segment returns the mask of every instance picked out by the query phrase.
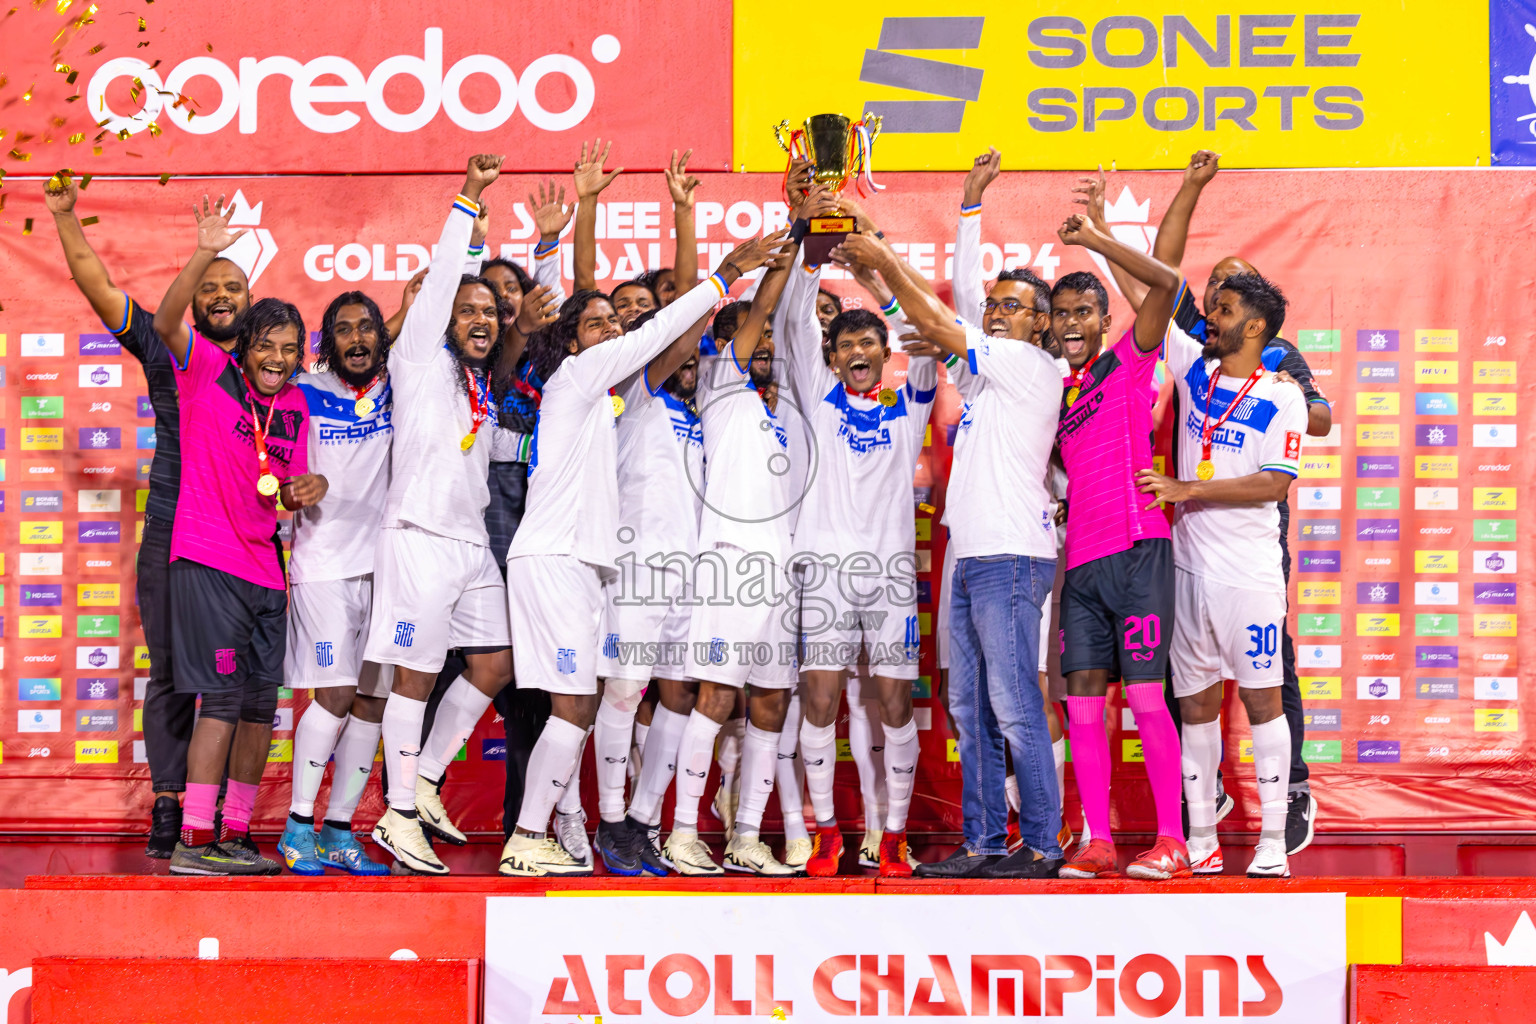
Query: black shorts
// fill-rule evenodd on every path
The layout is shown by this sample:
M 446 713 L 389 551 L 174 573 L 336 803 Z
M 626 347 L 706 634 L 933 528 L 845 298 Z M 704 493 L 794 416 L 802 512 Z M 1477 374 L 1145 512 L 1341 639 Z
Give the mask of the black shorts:
M 172 643 L 176 693 L 222 693 L 259 694 L 281 685 L 286 648 L 287 592 L 253 584 L 234 575 L 180 558 L 170 563 Z
M 1136 542 L 1129 550 L 1096 559 L 1070 569 L 1065 572 L 1060 607 L 1060 620 L 1063 646 L 1061 669 L 1063 675 L 1078 671 L 1108 670 L 1128 680 L 1164 680 L 1174 619 L 1174 569 L 1171 540 L 1159 538 Z

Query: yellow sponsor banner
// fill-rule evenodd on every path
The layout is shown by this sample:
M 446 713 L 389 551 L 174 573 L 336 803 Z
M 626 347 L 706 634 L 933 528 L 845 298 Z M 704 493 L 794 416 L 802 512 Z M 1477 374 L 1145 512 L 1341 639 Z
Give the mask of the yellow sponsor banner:
M 1363 447 L 1397 447 L 1400 443 L 1400 435 L 1398 425 L 1394 423 L 1390 424 L 1385 423 L 1379 424 L 1356 424 L 1356 445 Z
M 958 753 L 957 740 L 953 738 L 946 739 L 946 761 L 952 763 L 957 763 L 959 759 Z M 382 754 L 376 755 L 376 760 L 382 760 Z
M 89 741 L 77 741 L 75 743 L 75 763 L 80 764 L 116 764 L 118 760 L 118 745 L 116 741 L 93 740 Z
M 1458 331 L 1453 329 L 1449 330 L 1433 330 L 1419 329 L 1414 332 L 1415 351 L 1422 353 L 1454 353 L 1458 351 Z
M 1415 478 L 1453 479 L 1458 476 L 1458 456 L 1415 456 Z
M 34 615 L 26 615 L 19 618 L 19 634 L 22 639 L 57 639 L 62 637 L 62 616 Z
M 1142 742 L 1139 738 L 1122 738 L 1122 762 L 1128 763 L 1144 761 Z
M 142 723 L 143 717 L 143 712 L 142 708 L 135 708 L 133 712 L 133 724 L 132 728 L 134 733 L 142 733 L 143 729 Z
M 1516 380 L 1516 363 L 1512 361 L 1473 361 L 1473 381 L 1478 384 L 1514 384 Z
M 138 645 L 134 647 L 133 662 L 134 669 L 150 669 L 150 664 L 147 646 Z
M 1298 602 L 1302 604 L 1341 604 L 1341 589 L 1338 581 L 1318 581 L 1316 582 L 1303 582 L 1298 584 Z
M 1239 759 L 1240 763 L 1253 763 L 1254 758 L 1253 749 L 1253 743 L 1251 739 L 1240 740 L 1239 749 Z
M 289 739 L 270 739 L 268 762 L 292 763 L 293 758 L 293 741 Z
M 1415 550 L 1414 555 L 1414 572 L 1421 574 L 1441 573 L 1454 574 L 1458 572 L 1458 552 L 1454 550 Z
M 1356 394 L 1356 413 L 1361 416 L 1374 415 L 1398 415 L 1400 410 L 1400 398 L 1397 392 L 1364 392 Z
M 1515 511 L 1517 504 L 1517 489 L 1513 487 L 1473 487 L 1473 509 L 1479 511 Z
M 1474 397 L 1474 415 L 1487 416 L 1516 416 L 1517 404 L 1517 395 L 1513 393 L 1491 393 L 1475 392 Z
M 1475 711 L 1474 732 L 1513 732 L 1518 730 L 1518 709 L 1497 709 L 1477 708 Z
M 1114 160 L 1120 167 L 1181 168 L 1195 148 L 1220 152 L 1224 166 L 1290 167 L 1471 165 L 1488 159 L 1487 6 L 1464 5 L 1448 18 L 1443 5 L 1425 0 L 1363 0 L 1347 7 L 1289 2 L 1226 2 L 1180 6 L 1133 0 L 1085 5 L 1059 0 L 1025 4 L 986 0 L 956 10 L 924 0 L 902 0 L 838 10 L 835 27 L 796 45 L 783 45 L 792 24 L 781 4 L 740 0 L 734 6 L 734 162 L 752 171 L 780 171 L 786 162 L 770 126 L 820 113 L 880 113 L 887 122 L 873 149 L 878 170 L 962 170 L 991 145 L 999 146 L 1012 169 L 1076 169 Z
M 1504 613 L 1480 613 L 1474 616 L 1474 636 L 1481 637 L 1516 637 L 1517 614 L 1510 612 Z
M 63 437 L 62 428 L 54 427 L 23 427 L 21 434 L 21 450 L 63 450 Z
M 1304 454 L 1300 466 L 1300 476 L 1310 478 L 1339 478 L 1341 474 L 1341 464 L 1340 457 L 1335 455 L 1326 455 Z
M 23 521 L 20 527 L 20 543 L 25 544 L 57 544 L 62 543 L 63 525 L 61 521 Z
M 1457 384 L 1459 380 L 1459 365 L 1456 361 L 1434 360 L 1416 360 L 1414 364 L 1416 382 L 1420 384 Z
M 1342 696 L 1342 688 L 1341 677 L 1299 677 L 1299 684 L 1304 700 L 1339 700 Z
M 1360 636 L 1400 636 L 1400 615 L 1396 613 L 1356 613 L 1356 633 Z
M 77 584 L 77 605 L 82 606 L 116 606 L 121 603 L 120 592 L 120 584 Z

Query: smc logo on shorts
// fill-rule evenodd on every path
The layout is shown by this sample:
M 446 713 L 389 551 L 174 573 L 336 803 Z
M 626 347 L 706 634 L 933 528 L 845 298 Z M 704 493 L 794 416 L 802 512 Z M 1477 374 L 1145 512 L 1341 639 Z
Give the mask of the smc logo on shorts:
M 398 621 L 396 627 L 394 641 L 394 645 L 408 648 L 412 646 L 415 626 L 412 622 Z
M 726 661 L 726 643 L 723 638 L 716 637 L 711 639 L 709 650 L 709 663 L 714 664 L 724 664 Z
M 619 638 L 617 633 L 610 633 L 606 635 L 603 647 L 603 656 L 610 659 L 618 659 L 618 642 Z
M 215 649 L 215 665 L 217 674 L 226 675 L 234 673 L 236 665 L 234 648 Z
M 315 642 L 316 665 L 320 667 L 330 667 L 334 663 L 332 642 Z
M 576 670 L 576 653 L 574 649 L 566 648 L 557 649 L 556 664 L 557 671 L 562 674 L 574 674 Z

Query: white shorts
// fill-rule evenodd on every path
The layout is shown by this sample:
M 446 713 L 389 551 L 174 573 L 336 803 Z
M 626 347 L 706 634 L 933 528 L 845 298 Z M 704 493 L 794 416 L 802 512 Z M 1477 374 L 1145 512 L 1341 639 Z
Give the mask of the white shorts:
M 640 562 L 631 573 L 622 569 L 618 578 L 603 587 L 606 611 L 603 646 L 598 668 L 600 676 L 644 683 L 654 678 L 683 679 L 689 664 L 686 651 L 694 608 L 680 600 L 688 594 L 690 582 L 676 565 L 657 567 Z
M 289 616 L 284 684 L 294 690 L 356 685 L 365 696 L 387 696 L 392 686 L 393 666 L 381 666 L 363 660 L 371 616 L 373 580 L 372 574 L 354 578 L 291 584 L 289 591 Z
M 503 649 L 510 645 L 505 584 L 489 548 L 404 527 L 381 529 L 375 561 L 372 625 L 364 656 L 367 660 L 436 674 L 442 667 L 448 650 L 456 647 Z
M 787 571 L 773 563 L 733 547 L 718 547 L 701 554 L 695 574 L 696 595 L 702 602 L 694 608 L 689 631 L 688 678 L 739 687 L 746 685 L 775 689 L 791 689 L 798 680 L 797 653 L 798 593 Z
M 1281 647 L 1288 607 L 1284 591 L 1270 593 L 1227 586 L 1176 568 L 1175 573 L 1176 614 L 1169 652 L 1175 696 L 1182 697 L 1198 693 L 1223 680 L 1234 679 L 1244 688 L 1280 687 L 1283 680 Z
M 516 687 L 570 695 L 593 695 L 597 694 L 598 654 L 606 612 L 601 576 L 596 568 L 570 555 L 528 555 L 508 560 L 508 590 Z
M 801 577 L 799 599 L 802 671 L 854 671 L 866 660 L 871 674 L 887 678 L 909 680 L 918 678 L 919 643 L 916 580 L 850 574 L 809 565 Z

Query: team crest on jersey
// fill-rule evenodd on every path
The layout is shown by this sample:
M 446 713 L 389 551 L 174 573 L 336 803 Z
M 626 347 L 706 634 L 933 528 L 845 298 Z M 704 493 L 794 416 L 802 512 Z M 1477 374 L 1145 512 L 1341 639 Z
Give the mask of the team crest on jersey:
M 334 664 L 333 647 L 333 642 L 315 642 L 315 649 L 316 663 L 318 667 L 330 667 Z
M 716 637 L 711 639 L 709 646 L 709 663 L 718 665 L 725 664 L 726 660 L 726 641 L 722 638 Z
M 896 401 L 889 406 L 879 405 L 867 410 L 856 409 L 849 403 L 846 388 L 839 384 L 823 399 L 838 409 L 841 416 L 838 436 L 857 454 L 892 447 L 889 421 L 906 418 L 907 413 L 905 390 L 895 392 Z
M 557 672 L 563 674 L 574 675 L 576 671 L 576 650 L 569 648 L 559 648 L 557 651 L 555 664 Z
M 603 647 L 603 656 L 610 659 L 617 659 L 619 655 L 619 637 L 617 633 L 607 633 Z
M 236 668 L 236 653 L 234 649 L 215 649 L 215 668 L 217 673 L 221 675 L 229 675 L 234 673 Z
M 394 638 L 394 645 L 409 648 L 413 645 L 415 624 L 399 620 L 396 626 Z

